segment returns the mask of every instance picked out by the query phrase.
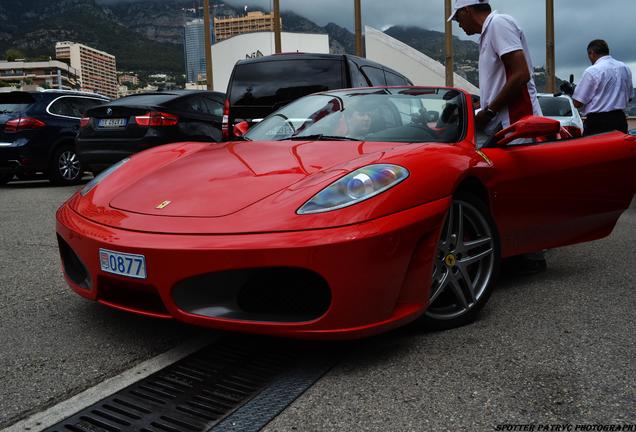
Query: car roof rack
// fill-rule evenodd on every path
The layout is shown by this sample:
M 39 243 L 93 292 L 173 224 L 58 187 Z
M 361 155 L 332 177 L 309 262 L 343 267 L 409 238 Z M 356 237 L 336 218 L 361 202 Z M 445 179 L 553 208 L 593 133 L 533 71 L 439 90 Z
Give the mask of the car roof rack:
M 42 89 L 41 92 L 54 93 L 70 93 L 82 95 L 98 96 L 104 98 L 109 98 L 106 96 L 98 93 L 92 92 L 88 92 L 79 90 L 57 89 Z

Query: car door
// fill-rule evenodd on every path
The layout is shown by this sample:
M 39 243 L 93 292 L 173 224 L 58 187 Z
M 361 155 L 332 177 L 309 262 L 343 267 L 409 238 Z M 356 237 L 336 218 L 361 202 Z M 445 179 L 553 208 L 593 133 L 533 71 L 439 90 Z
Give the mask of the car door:
M 492 162 L 492 175 L 490 181 L 492 208 L 500 233 L 502 248 L 502 257 L 600 238 L 610 233 L 620 215 L 629 205 L 636 191 L 636 138 L 617 132 L 594 136 L 558 141 L 481 149 Z

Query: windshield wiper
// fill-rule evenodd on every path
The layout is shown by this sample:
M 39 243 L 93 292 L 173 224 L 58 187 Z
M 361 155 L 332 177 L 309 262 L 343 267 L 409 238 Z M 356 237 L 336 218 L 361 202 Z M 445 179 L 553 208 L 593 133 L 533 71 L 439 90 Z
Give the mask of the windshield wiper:
M 236 136 L 232 138 L 232 141 L 252 141 L 252 140 L 244 136 Z
M 334 141 L 343 140 L 356 141 L 360 141 L 360 139 L 351 137 L 343 136 L 332 135 L 318 134 L 314 134 L 312 135 L 296 136 L 292 136 L 281 140 L 298 140 L 321 141 Z

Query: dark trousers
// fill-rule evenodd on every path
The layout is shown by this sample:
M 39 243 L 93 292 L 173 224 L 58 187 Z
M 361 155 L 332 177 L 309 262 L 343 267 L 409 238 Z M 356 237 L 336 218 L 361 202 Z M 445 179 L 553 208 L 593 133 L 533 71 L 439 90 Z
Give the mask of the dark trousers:
M 584 135 L 591 135 L 618 130 L 627 133 L 628 127 L 626 116 L 624 110 L 614 110 L 614 111 L 598 113 L 589 113 L 584 123 Z

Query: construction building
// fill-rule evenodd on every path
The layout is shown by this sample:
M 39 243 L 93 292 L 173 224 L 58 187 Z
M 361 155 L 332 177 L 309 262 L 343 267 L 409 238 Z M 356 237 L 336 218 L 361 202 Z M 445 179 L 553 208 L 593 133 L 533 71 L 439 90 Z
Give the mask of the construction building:
M 77 70 L 78 77 L 81 90 L 97 93 L 112 98 L 116 98 L 118 91 L 115 56 L 79 43 L 65 41 L 56 43 L 56 58 L 60 60 L 68 61 L 71 67 Z
M 248 12 L 246 15 L 238 17 L 228 17 L 218 18 L 214 17 L 214 31 L 216 43 L 222 41 L 234 36 L 247 33 L 260 32 L 274 32 L 274 14 L 267 14 L 257 11 L 253 12 Z M 281 21 L 281 29 L 282 27 L 282 19 Z

